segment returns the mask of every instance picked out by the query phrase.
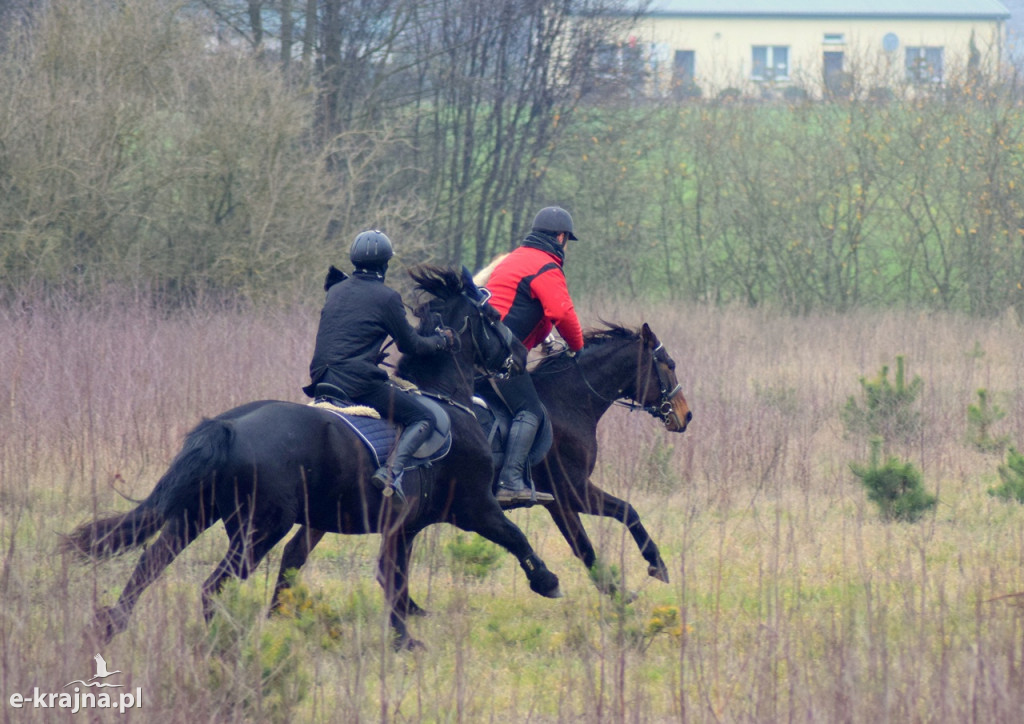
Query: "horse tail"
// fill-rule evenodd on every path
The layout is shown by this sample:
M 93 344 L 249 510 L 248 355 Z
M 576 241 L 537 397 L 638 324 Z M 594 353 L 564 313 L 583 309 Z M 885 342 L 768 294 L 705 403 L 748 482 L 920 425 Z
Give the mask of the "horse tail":
M 184 517 L 188 525 L 197 526 L 200 531 L 220 519 L 214 505 L 213 484 L 216 474 L 223 467 L 232 441 L 233 429 L 229 421 L 206 419 L 188 434 L 182 449 L 176 456 L 149 496 L 130 512 L 100 518 L 80 525 L 62 539 L 61 549 L 86 559 L 106 559 L 141 546 L 157 533 L 166 521 L 175 517 Z

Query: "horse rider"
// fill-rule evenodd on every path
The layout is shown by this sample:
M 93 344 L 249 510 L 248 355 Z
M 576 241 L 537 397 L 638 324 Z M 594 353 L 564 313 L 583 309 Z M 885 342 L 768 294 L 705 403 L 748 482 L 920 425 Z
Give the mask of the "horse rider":
M 350 259 L 355 271 L 352 275 L 330 286 L 321 313 L 310 370 L 311 383 L 302 390 L 313 398 L 318 384 L 326 383 L 340 389 L 352 402 L 372 407 L 384 417 L 404 426 L 390 463 L 381 466 L 372 476 L 372 482 L 386 494 L 397 493 L 399 504 L 405 499 L 400 477 L 414 453 L 433 431 L 434 417 L 416 394 L 395 386 L 379 363 L 383 359 L 382 346 L 390 335 L 400 352 L 417 355 L 445 352 L 453 348 L 455 334 L 449 329 L 439 330 L 437 335 L 422 336 L 408 323 L 401 295 L 384 284 L 389 261 L 394 253 L 392 242 L 385 233 L 376 228 L 358 233 L 350 249 Z
M 574 308 L 563 271 L 567 241 L 576 239 L 570 213 L 557 205 L 540 209 L 534 218 L 531 231 L 517 248 L 505 257 L 492 271 L 486 286 L 492 295 L 489 301 L 500 313 L 505 324 L 529 350 L 546 339 L 554 326 L 565 341 L 571 355 L 583 348 L 584 343 L 582 329 Z M 544 412 L 530 375 L 525 373 L 494 383 L 514 416 L 509 432 L 504 463 L 499 475 L 497 497 L 500 502 L 532 501 L 534 492 L 527 483 L 529 454 L 543 419 Z M 552 495 L 536 493 L 537 502 L 551 502 Z

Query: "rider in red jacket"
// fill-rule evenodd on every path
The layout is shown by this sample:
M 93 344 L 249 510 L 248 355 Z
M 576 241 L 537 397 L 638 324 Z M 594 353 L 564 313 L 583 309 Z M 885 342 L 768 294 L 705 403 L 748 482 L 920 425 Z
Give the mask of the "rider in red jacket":
M 571 215 L 564 209 L 556 206 L 543 208 L 534 218 L 532 229 L 519 247 L 504 258 L 491 273 L 487 286 L 492 295 L 489 301 L 501 314 L 504 322 L 529 350 L 542 342 L 555 326 L 573 353 L 583 348 L 583 332 L 570 297 L 563 269 L 567 241 L 576 240 Z M 513 414 L 513 421 L 509 432 L 504 464 L 499 475 L 497 498 L 503 502 L 528 501 L 549 502 L 554 498 L 546 493 L 535 493 L 527 482 L 529 474 L 527 460 L 543 417 L 543 409 L 529 374 L 521 374 L 497 383 L 498 389 Z

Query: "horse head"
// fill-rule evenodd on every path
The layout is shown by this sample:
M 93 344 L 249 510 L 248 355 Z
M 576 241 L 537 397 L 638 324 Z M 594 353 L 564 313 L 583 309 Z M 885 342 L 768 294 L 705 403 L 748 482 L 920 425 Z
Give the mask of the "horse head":
M 642 409 L 662 421 L 669 432 L 684 432 L 693 416 L 675 374 L 675 363 L 646 322 L 638 332 L 616 325 L 586 333 L 584 350 L 574 360 L 588 392 L 608 404 L 616 403 L 635 409 Z M 565 352 L 544 362 L 538 369 L 555 370 L 556 360 L 565 356 Z
M 499 313 L 488 303 L 489 293 L 475 284 L 469 271 L 464 267 L 461 272 L 429 265 L 420 265 L 409 272 L 418 288 L 433 297 L 415 311 L 420 321 L 420 331 L 429 333 L 442 324 L 455 332 L 457 338 L 456 357 L 465 356 L 483 376 L 502 376 L 522 371 L 525 367 L 527 351 L 523 345 L 501 321 Z
M 648 325 L 644 322 L 640 334 L 644 351 L 644 358 L 650 360 L 647 373 L 641 374 L 637 400 L 648 412 L 662 420 L 667 430 L 674 432 L 684 432 L 692 418 L 692 413 L 689 408 L 675 373 L 676 364 Z

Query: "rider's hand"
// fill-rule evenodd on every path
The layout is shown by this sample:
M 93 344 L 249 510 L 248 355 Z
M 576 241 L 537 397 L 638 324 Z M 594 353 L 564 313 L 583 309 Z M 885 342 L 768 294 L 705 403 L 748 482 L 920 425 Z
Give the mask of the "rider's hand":
M 451 328 L 445 327 L 439 327 L 437 330 L 439 337 L 439 342 L 438 351 L 449 351 L 455 348 L 455 333 Z

